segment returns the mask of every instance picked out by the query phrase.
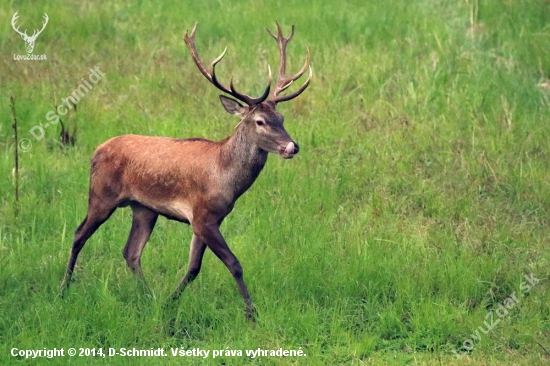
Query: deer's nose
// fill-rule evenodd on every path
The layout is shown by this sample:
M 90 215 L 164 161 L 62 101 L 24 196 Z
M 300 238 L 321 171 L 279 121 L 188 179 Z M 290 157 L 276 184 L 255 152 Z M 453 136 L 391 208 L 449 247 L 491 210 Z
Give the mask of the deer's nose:
M 296 143 L 294 143 L 294 150 L 293 154 L 297 154 L 299 151 L 299 145 Z
M 289 142 L 284 150 L 280 152 L 283 158 L 288 159 L 292 158 L 299 150 L 299 146 L 292 141 L 290 142 Z

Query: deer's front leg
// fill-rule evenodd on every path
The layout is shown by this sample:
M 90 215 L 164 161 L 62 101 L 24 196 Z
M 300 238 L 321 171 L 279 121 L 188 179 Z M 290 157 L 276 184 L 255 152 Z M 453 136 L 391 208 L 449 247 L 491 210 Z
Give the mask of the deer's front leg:
M 172 295 L 172 299 L 174 300 L 178 299 L 183 291 L 187 286 L 190 283 L 196 278 L 199 273 L 201 268 L 202 260 L 206 247 L 205 242 L 196 235 L 193 235 L 190 248 L 188 270 L 185 276 Z
M 226 266 L 235 279 L 240 293 L 243 298 L 246 307 L 245 309 L 247 318 L 252 321 L 255 321 L 256 312 L 250 296 L 243 279 L 243 270 L 238 260 L 229 248 L 219 229 L 219 222 L 212 223 L 196 223 L 193 228 L 195 235 L 202 239 L 206 244 L 214 253 Z

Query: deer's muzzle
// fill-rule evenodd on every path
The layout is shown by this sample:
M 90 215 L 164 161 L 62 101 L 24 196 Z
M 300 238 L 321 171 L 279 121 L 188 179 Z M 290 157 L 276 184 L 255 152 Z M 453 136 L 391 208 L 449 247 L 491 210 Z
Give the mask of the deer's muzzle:
M 284 150 L 283 152 L 282 150 L 281 156 L 286 159 L 290 159 L 291 158 L 296 154 L 298 153 L 299 149 L 299 148 L 298 144 L 295 143 L 291 141 L 292 142 L 289 142 Z

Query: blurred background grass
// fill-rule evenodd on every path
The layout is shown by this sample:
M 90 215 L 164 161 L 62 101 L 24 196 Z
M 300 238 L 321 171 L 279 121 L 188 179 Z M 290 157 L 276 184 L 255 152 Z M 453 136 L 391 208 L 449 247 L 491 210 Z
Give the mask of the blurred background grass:
M 249 361 L 259 364 L 307 363 L 312 364 L 408 363 L 535 364 L 547 362 L 550 345 L 548 278 L 549 173 L 548 76 L 550 72 L 550 3 L 546 1 L 350 1 L 336 4 L 298 1 L 233 2 L 219 1 L 152 4 L 144 1 L 54 2 L 13 1 L 0 7 L 0 44 L 3 61 L 0 65 L 0 175 L 2 179 L 0 207 L 0 361 L 12 363 L 10 348 L 79 347 L 178 347 L 210 349 L 303 348 L 306 359 L 264 358 Z M 143 256 L 143 268 L 155 296 L 142 296 L 120 253 L 130 228 L 130 212 L 121 209 L 91 238 L 80 257 L 74 285 L 65 301 L 56 298 L 75 229 L 86 213 L 89 161 L 95 147 L 112 136 L 128 133 L 178 137 L 203 137 L 216 140 L 231 134 L 236 121 L 220 107 L 216 91 L 197 71 L 180 37 L 198 21 L 197 47 L 203 60 L 213 60 L 227 44 L 229 50 L 218 70 L 223 81 L 233 76 L 240 90 L 258 94 L 265 80 L 266 64 L 277 67 L 277 47 L 263 28 L 274 29 L 277 19 L 287 33 L 295 23 L 296 35 L 289 47 L 289 68 L 300 68 L 308 45 L 314 74 L 313 83 L 300 98 L 280 105 L 289 132 L 302 148 L 291 162 L 272 156 L 258 181 L 239 201 L 221 229 L 243 266 L 246 280 L 261 317 L 256 328 L 246 322 L 233 278 L 215 256 L 208 253 L 200 276 L 173 309 L 163 311 L 162 304 L 184 274 L 191 231 L 187 226 L 160 219 Z M 47 123 L 44 115 L 72 92 L 95 65 L 106 75 L 78 103 L 78 113 L 65 124 L 78 125 L 76 146 L 62 149 L 57 141 L 59 126 L 49 127 L 43 140 L 37 142 L 28 131 L 35 125 Z M 528 272 L 541 280 L 490 333 L 484 333 L 462 360 L 451 351 L 463 352 L 463 344 L 486 320 L 487 314 L 519 288 Z M 13 136 L 9 97 L 15 96 L 20 136 L 33 142 L 31 151 L 21 154 L 20 214 L 14 218 Z M 13 61 L 13 54 L 25 54 L 24 43 L 9 25 L 13 13 L 19 10 L 21 29 L 38 27 L 45 12 L 50 22 L 37 40 L 33 54 L 47 54 L 47 61 Z M 241 362 L 249 359 L 228 357 L 205 362 Z M 72 362 L 105 362 L 101 359 L 83 358 Z M 115 358 L 108 363 L 128 363 L 127 359 Z

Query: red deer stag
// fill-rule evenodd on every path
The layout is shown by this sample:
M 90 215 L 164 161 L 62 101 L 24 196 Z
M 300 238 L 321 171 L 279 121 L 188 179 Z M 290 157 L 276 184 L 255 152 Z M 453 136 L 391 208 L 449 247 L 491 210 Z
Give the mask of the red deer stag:
M 280 63 L 278 78 L 271 93 L 271 72 L 263 95 L 254 98 L 236 91 L 232 81 L 228 87 L 217 80 L 214 67 L 223 58 L 225 51 L 212 62 L 209 72 L 197 54 L 194 39 L 197 23 L 188 37 L 187 31 L 183 38 L 198 69 L 218 89 L 242 102 L 220 95 L 221 102 L 227 112 L 237 116 L 241 119 L 233 135 L 217 142 L 199 138 L 183 139 L 130 135 L 119 136 L 111 139 L 98 147 L 92 158 L 88 209 L 86 217 L 76 231 L 64 280 L 61 287 L 63 293 L 69 285 L 78 254 L 92 234 L 102 225 L 118 207 L 131 206 L 133 216 L 130 234 L 122 253 L 129 267 L 138 277 L 143 278 L 140 258 L 159 215 L 192 225 L 193 233 L 190 247 L 188 271 L 173 293 L 172 298 L 177 299 L 188 284 L 194 280 L 199 272 L 206 247 L 210 248 L 229 270 L 235 279 L 246 306 L 246 316 L 253 320 L 255 312 L 250 296 L 243 280 L 243 270 L 237 258 L 230 250 L 219 229 L 223 220 L 232 210 L 236 201 L 253 183 L 265 165 L 269 152 L 278 154 L 286 159 L 292 158 L 300 150 L 283 126 L 283 116 L 275 110 L 277 103 L 290 100 L 300 95 L 308 86 L 312 77 L 311 66 L 308 78 L 302 86 L 292 93 L 281 94 L 309 68 L 309 49 L 306 54 L 306 60 L 300 71 L 291 76 L 286 76 L 286 48 L 294 33 L 294 26 L 289 37 L 284 37 L 280 26 L 277 22 L 278 34 L 268 33 L 279 43 Z

